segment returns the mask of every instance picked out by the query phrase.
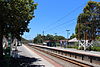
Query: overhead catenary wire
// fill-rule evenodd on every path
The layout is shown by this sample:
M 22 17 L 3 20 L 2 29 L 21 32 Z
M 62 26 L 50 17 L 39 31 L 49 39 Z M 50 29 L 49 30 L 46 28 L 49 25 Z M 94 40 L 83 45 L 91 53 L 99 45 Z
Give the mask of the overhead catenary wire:
M 66 29 L 68 29 L 66 26 L 65 30 L 58 32 L 56 33 L 62 33 L 66 32 Z M 72 24 L 72 23 L 71 22 L 71 24 Z
M 58 25 L 56 25 L 56 26 L 51 28 L 44 32 L 56 30 L 56 28 L 60 27 L 64 25 L 66 25 L 66 22 L 70 22 L 67 24 L 67 25 L 71 24 L 70 21 L 71 22 L 75 20 L 76 19 L 73 19 L 69 20 L 65 22 Z
M 78 9 L 84 5 L 83 3 L 82 5 L 76 8 L 69 12 L 68 13 L 68 14 L 62 17 L 55 22 L 48 25 L 43 29 L 47 29 L 45 31 L 49 29 L 50 31 L 51 26 L 55 25 L 56 24 L 60 21 L 66 17 L 67 17 L 77 10 Z M 54 25 L 54 23 L 55 23 L 55 24 Z
M 58 33 L 60 35 L 62 33 L 66 33 L 66 29 L 68 29 L 68 27 L 66 27 L 66 28 L 55 33 Z M 69 24 L 71 24 L 75 22 L 73 22 Z M 70 28 L 69 30 L 71 30 Z M 70 26 L 71 25 L 69 25 L 69 26 Z
M 53 29 L 49 31 L 52 31 L 52 30 L 57 30 L 57 32 L 54 33 L 57 33 L 57 35 L 61 35 L 61 33 L 63 33 L 66 34 L 66 29 L 72 30 L 68 28 L 68 26 L 69 26 L 74 23 L 72 20 L 71 23 L 69 23 L 67 27 L 65 27 L 65 29 L 59 31 L 58 28 L 57 29 Z M 68 35 L 71 35 L 71 33 L 68 33 Z M 50 34 L 50 33 L 47 33 L 47 34 Z M 60 27 L 59 29 L 61 29 Z M 54 34 L 51 34 L 54 35 Z M 65 25 L 65 24 L 64 25 Z M 46 32 L 45 32 L 46 33 Z

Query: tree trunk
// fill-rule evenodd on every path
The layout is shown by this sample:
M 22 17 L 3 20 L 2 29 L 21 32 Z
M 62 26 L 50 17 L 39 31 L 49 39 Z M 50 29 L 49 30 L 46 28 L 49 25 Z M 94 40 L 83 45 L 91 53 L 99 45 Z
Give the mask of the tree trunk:
M 3 58 L 3 47 L 2 42 L 3 36 L 0 32 L 0 60 L 4 59 Z
M 2 42 L 3 38 L 3 24 L 1 24 L 0 27 L 0 60 L 4 59 L 3 58 L 3 46 Z

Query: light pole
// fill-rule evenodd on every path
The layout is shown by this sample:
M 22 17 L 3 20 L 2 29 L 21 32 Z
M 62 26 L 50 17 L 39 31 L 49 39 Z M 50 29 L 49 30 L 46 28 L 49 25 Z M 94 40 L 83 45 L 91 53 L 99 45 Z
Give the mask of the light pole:
M 57 36 L 56 38 L 57 34 L 56 32 L 55 35 L 55 39 L 54 44 L 55 48 L 56 46 Z
M 42 32 L 43 34 L 44 37 L 44 31 Z
M 57 36 L 57 33 L 55 33 L 55 36 Z
M 68 40 L 69 32 L 71 30 L 66 30 L 67 32 L 67 38 Z
M 68 41 L 69 31 L 71 30 L 66 30 L 67 32 L 67 41 L 66 45 L 68 45 Z

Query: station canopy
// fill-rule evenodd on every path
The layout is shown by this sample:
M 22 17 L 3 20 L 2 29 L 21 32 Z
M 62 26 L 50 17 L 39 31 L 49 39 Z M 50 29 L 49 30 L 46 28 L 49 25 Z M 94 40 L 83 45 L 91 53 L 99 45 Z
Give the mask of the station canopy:
M 68 41 L 69 42 L 78 42 L 77 38 L 74 38 Z

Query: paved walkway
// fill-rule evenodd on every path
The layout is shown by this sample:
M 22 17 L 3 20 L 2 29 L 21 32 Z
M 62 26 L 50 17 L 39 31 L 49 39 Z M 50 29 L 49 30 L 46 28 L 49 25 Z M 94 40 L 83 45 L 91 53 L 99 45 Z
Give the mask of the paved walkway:
M 100 57 L 100 52 L 94 51 L 89 51 L 79 50 L 71 48 L 67 48 L 55 47 L 50 47 L 48 48 L 53 48 L 62 50 L 74 52 L 84 54 L 92 55 Z M 30 43 L 32 45 L 43 46 L 41 45 Z M 45 46 L 43 47 L 47 47 L 49 46 Z
M 100 58 L 100 52 L 96 51 L 89 51 L 79 50 L 72 48 L 66 48 L 56 47 L 52 47 L 54 48 L 61 49 L 67 51 L 65 50 L 75 52 L 79 53 L 92 55 L 99 56 Z
M 20 46 L 18 48 L 19 53 L 18 54 L 22 57 L 26 57 L 32 61 L 29 61 L 30 62 L 32 62 L 28 64 L 32 66 L 30 67 L 55 67 L 55 66 L 40 56 L 34 52 L 24 45 Z M 28 59 L 27 61 L 28 63 Z
M 100 57 L 100 52 L 94 51 L 89 51 L 79 50 L 72 48 L 64 48 L 58 47 L 54 47 L 52 48 L 60 49 L 66 51 L 78 53 L 83 54 L 89 55 L 96 56 Z M 90 62 L 78 59 L 72 58 L 74 57 L 70 57 L 68 58 L 74 59 L 78 61 L 92 65 L 95 67 L 100 67 L 100 64 L 98 64 L 94 63 L 95 62 L 97 61 L 92 61 L 94 62 L 92 63 L 90 63 Z M 68 56 L 67 55 L 67 57 L 68 57 Z M 85 60 L 86 60 L 86 59 L 85 58 Z M 99 60 L 98 62 L 99 63 Z

